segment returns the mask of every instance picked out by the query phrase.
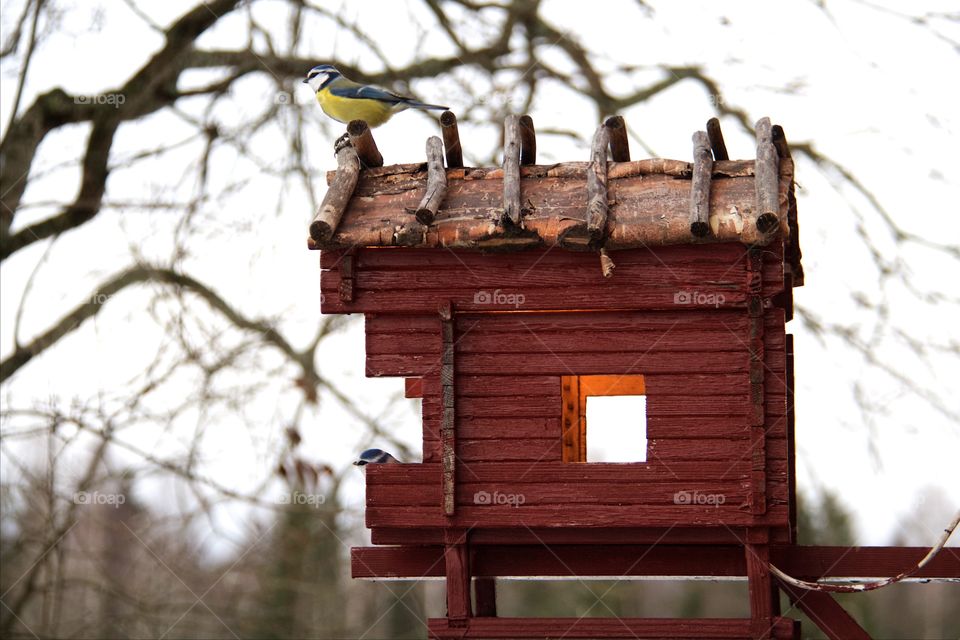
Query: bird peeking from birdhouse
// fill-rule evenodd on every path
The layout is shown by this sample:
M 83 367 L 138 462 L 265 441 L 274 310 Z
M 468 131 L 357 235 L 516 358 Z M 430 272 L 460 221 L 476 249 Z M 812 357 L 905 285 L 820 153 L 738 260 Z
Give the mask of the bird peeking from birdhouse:
M 382 464 L 397 463 L 401 462 L 389 453 L 379 449 L 373 448 L 362 452 L 357 460 L 353 464 L 357 466 L 364 466 L 370 464 Z

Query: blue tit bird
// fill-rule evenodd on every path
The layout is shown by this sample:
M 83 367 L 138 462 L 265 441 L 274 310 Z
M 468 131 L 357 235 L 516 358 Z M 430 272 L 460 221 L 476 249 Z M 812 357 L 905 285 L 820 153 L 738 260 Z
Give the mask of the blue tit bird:
M 379 449 L 374 448 L 363 451 L 358 458 L 353 464 L 357 466 L 362 466 L 370 464 L 400 463 L 395 457 L 388 453 Z
M 366 121 L 369 127 L 373 128 L 385 123 L 397 112 L 410 108 L 430 110 L 447 110 L 445 106 L 423 103 L 407 97 L 400 96 L 375 86 L 361 84 L 347 79 L 332 65 L 324 64 L 313 67 L 303 81 L 315 91 L 318 102 L 326 115 L 344 124 L 357 119 Z

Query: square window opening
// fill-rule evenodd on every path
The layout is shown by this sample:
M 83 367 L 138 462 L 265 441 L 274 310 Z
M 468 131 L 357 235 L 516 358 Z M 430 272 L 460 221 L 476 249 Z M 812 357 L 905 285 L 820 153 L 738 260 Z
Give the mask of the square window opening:
M 647 446 L 646 393 L 644 376 L 637 374 L 562 376 L 562 462 L 594 462 L 647 463 Z
M 640 395 L 628 396 L 587 396 L 586 411 L 586 462 L 647 462 L 646 411 L 646 396 Z

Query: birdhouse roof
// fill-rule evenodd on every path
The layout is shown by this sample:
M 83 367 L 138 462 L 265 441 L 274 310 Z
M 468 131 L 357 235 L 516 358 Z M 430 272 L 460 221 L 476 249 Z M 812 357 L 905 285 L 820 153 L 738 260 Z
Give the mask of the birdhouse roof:
M 338 151 L 338 170 L 327 173 L 329 192 L 310 230 L 309 247 L 315 249 L 339 249 L 355 247 L 406 247 L 492 251 L 516 251 L 557 247 L 570 250 L 620 250 L 682 244 L 741 243 L 760 247 L 778 239 L 786 242 L 785 256 L 798 286 L 802 282 L 794 190 L 794 166 L 779 126 L 780 145 L 774 143 L 768 118 L 758 122 L 758 159 L 725 160 L 726 150 L 710 149 L 706 132 L 694 134 L 694 160 L 647 159 L 607 158 L 607 148 L 615 150 L 609 121 L 598 129 L 590 161 L 535 165 L 525 152 L 522 122 L 519 135 L 511 136 L 508 121 L 503 167 L 452 167 L 448 141 L 445 167 L 440 138 L 431 138 L 427 145 L 428 162 L 368 167 L 381 161 L 378 151 L 372 159 L 362 143 Z

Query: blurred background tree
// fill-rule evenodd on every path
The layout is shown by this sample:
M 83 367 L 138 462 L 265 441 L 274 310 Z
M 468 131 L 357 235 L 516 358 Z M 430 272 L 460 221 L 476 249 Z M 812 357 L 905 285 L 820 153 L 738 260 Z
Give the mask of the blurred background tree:
M 870 510 L 858 481 L 864 473 L 862 451 L 872 451 L 876 481 L 905 445 L 941 457 L 957 442 L 958 405 L 948 386 L 956 371 L 959 249 L 954 214 L 956 103 L 941 79 L 956 75 L 960 15 L 933 4 L 906 9 L 862 2 L 787 3 L 762 10 L 702 3 L 694 10 L 640 0 L 586 8 L 579 2 L 436 0 L 402 3 L 213 0 L 209 2 L 10 0 L 2 15 L 0 143 L 0 379 L 2 383 L 0 563 L 0 629 L 5 637 L 424 637 L 424 616 L 442 614 L 442 586 L 406 583 L 357 583 L 349 580 L 348 547 L 363 542 L 361 477 L 349 463 L 354 453 L 375 443 L 410 461 L 417 459 L 417 410 L 396 381 L 362 380 L 362 332 L 355 319 L 319 317 L 316 257 L 304 249 L 306 225 L 320 200 L 340 126 L 324 118 L 300 79 L 317 61 L 333 62 L 347 75 L 456 109 L 468 163 L 497 164 L 503 115 L 531 112 L 537 124 L 543 162 L 586 158 L 588 136 L 604 115 L 625 114 L 636 153 L 686 158 L 690 131 L 719 115 L 734 155 L 752 156 L 752 121 L 768 113 L 785 125 L 799 164 L 801 220 L 809 286 L 797 294 L 800 466 L 814 487 L 800 528 L 809 543 L 887 543 L 882 525 L 857 533 L 848 509 Z M 550 615 L 744 615 L 743 585 L 501 584 L 503 612 Z M 921 601 L 914 585 L 902 585 L 849 604 L 878 637 L 956 637 L 945 587 L 929 587 Z M 946 463 L 929 478 L 932 498 L 897 511 L 903 543 L 928 544 L 951 510 Z M 404 114 L 376 134 L 388 162 L 413 162 L 437 124 L 422 114 Z M 885 496 L 881 511 L 917 492 L 895 478 L 903 493 Z M 821 476 L 827 486 L 845 487 L 845 501 L 816 484 Z

